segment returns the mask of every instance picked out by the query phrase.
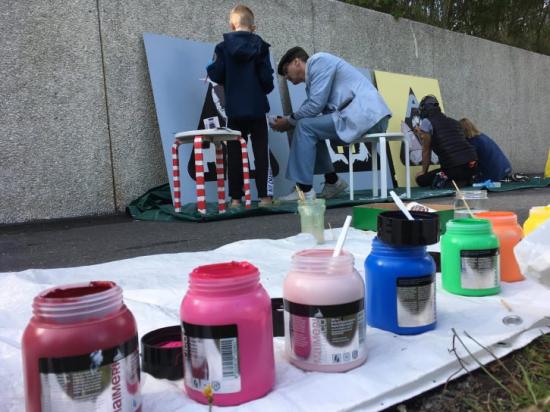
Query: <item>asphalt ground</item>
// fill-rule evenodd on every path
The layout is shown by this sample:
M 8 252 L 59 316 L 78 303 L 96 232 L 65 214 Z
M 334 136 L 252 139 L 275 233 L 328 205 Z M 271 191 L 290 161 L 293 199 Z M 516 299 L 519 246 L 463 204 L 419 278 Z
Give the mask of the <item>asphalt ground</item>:
M 201 223 L 180 221 L 174 222 L 161 222 L 137 221 L 126 215 L 118 215 L 56 220 L 13 225 L 0 225 L 0 272 L 20 271 L 31 268 L 53 268 L 89 265 L 146 255 L 210 250 L 238 240 L 260 238 L 278 239 L 294 235 L 301 229 L 298 214 L 288 214 L 261 216 Z M 528 216 L 530 207 L 550 204 L 550 187 L 534 189 L 527 189 L 509 192 L 489 193 L 488 205 L 490 210 L 503 210 L 514 211 L 518 216 L 518 221 L 522 224 Z M 341 227 L 347 215 L 353 211 L 350 207 L 327 209 L 325 223 L 334 227 Z M 451 204 L 455 201 L 453 197 L 427 199 L 420 203 Z

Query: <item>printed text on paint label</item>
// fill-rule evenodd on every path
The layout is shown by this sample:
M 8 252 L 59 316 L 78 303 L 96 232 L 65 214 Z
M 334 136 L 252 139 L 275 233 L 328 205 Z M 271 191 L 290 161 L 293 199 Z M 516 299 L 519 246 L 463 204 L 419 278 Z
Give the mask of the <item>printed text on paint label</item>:
M 238 336 L 237 325 L 204 326 L 182 322 L 184 353 L 184 378 L 188 387 L 201 392 L 209 383 L 215 393 L 235 393 L 241 391 L 241 379 L 239 365 Z
M 397 322 L 399 327 L 420 327 L 429 325 L 435 322 L 436 318 L 435 283 L 435 274 L 430 275 L 410 278 L 397 278 L 396 282 L 397 310 Z
M 138 340 L 136 336 L 126 342 L 114 348 L 99 350 L 92 353 L 69 357 L 57 358 L 39 358 L 39 365 L 41 388 L 41 401 L 42 411 L 85 412 L 90 411 L 110 411 L 133 412 L 141 408 L 139 365 Z
M 460 250 L 461 277 L 461 287 L 464 289 L 488 289 L 497 287 L 499 284 L 499 248 L 480 250 Z
M 298 304 L 287 300 L 284 301 L 285 331 L 287 351 L 293 359 L 305 361 L 318 365 L 334 365 L 351 363 L 365 356 L 365 328 L 364 299 L 356 301 L 340 305 L 315 306 Z

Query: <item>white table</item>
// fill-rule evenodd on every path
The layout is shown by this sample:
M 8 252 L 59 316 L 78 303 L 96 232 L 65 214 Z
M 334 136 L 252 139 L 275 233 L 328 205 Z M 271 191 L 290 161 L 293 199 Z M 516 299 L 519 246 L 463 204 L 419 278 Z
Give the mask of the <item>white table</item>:
M 381 199 L 387 199 L 387 172 L 388 160 L 386 146 L 386 141 L 403 141 L 405 145 L 406 188 L 406 197 L 411 198 L 410 178 L 409 143 L 403 133 L 377 133 L 375 134 L 366 134 L 353 143 L 364 143 L 371 142 L 372 174 L 372 187 L 373 197 L 378 197 L 378 160 L 377 158 L 378 146 L 380 146 L 380 175 Z M 354 200 L 353 167 L 353 150 L 349 146 L 348 154 L 349 174 L 350 196 L 350 200 Z

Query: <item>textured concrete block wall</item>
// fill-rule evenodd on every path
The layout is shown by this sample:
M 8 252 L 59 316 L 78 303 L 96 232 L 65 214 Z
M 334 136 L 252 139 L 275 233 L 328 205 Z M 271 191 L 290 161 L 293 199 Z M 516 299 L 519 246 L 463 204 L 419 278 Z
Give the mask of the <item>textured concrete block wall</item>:
M 53 1 L 21 1 L 9 0 L 1 2 L 0 9 L 0 151 L 0 223 L 22 222 L 31 220 L 114 212 L 112 168 L 109 137 L 96 3 L 89 0 Z
M 123 210 L 129 202 L 151 187 L 167 181 L 142 37 L 144 31 L 215 43 L 228 28 L 227 14 L 235 1 L 165 0 L 131 0 L 117 1 L 97 0 L 47 1 L 33 0 L 26 2 L 7 1 L 0 6 L 0 22 L 3 28 L 0 52 L 0 121 L 3 127 L 0 142 L 0 224 L 40 219 L 111 213 Z M 391 16 L 330 0 L 253 0 L 246 2 L 255 12 L 259 34 L 272 45 L 272 54 L 277 61 L 288 47 L 300 45 L 310 52 L 327 51 L 341 56 L 354 64 L 381 70 L 439 79 L 447 113 L 455 118 L 470 117 L 506 151 L 517 170 L 537 173 L 543 169 L 549 144 L 550 117 L 547 113 L 550 106 L 549 57 L 405 20 L 396 21 Z

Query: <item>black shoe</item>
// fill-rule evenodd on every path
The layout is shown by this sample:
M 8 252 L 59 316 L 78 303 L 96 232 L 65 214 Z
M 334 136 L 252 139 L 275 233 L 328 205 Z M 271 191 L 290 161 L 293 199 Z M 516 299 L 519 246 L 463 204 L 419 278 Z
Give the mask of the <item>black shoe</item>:
M 530 179 L 530 177 L 526 175 L 518 173 L 513 173 L 510 177 L 513 182 L 528 182 Z
M 444 172 L 440 172 L 435 175 L 435 176 L 431 186 L 432 189 L 441 189 L 445 187 L 447 183 L 448 179 Z

